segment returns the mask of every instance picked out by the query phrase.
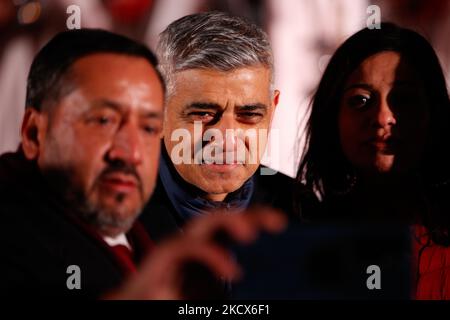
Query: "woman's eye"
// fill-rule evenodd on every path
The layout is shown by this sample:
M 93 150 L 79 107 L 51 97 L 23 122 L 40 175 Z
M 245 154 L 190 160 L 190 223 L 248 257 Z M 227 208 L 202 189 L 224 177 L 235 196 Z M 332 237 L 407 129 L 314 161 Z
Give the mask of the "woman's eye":
M 395 92 L 395 91 L 391 93 L 390 101 L 393 106 L 409 106 L 414 105 L 419 101 L 421 101 L 421 99 L 420 95 L 419 95 L 414 92 L 400 92 L 402 91 Z
M 360 95 L 356 95 L 349 98 L 348 103 L 350 107 L 358 109 L 362 108 L 370 104 L 370 97 L 368 97 Z

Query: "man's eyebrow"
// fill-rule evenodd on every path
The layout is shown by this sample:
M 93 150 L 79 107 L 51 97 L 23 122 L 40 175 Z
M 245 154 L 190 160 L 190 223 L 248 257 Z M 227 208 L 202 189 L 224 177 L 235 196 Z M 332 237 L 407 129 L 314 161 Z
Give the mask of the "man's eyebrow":
M 108 99 L 98 99 L 100 100 L 95 100 L 93 104 L 93 108 L 97 109 L 102 108 L 108 108 L 113 109 L 116 111 L 121 111 L 123 110 L 123 106 L 119 103 Z
M 141 114 L 142 117 L 147 118 L 157 119 L 161 119 L 163 118 L 163 114 L 162 112 L 150 111 L 143 111 Z
M 268 106 L 262 103 L 254 103 L 256 104 L 251 104 L 240 106 L 236 106 L 236 108 L 240 111 L 259 111 L 266 112 L 268 108 Z
M 93 102 L 93 109 L 108 108 L 118 112 L 123 112 L 124 108 L 120 103 L 107 99 L 100 99 Z M 147 118 L 155 118 L 159 119 L 163 118 L 163 112 L 151 111 L 143 110 L 140 114 L 142 117 Z
M 187 111 L 191 110 L 192 109 L 211 110 L 211 109 L 215 110 L 219 110 L 223 108 L 218 104 L 216 103 L 215 103 L 193 102 L 187 105 L 184 110 Z

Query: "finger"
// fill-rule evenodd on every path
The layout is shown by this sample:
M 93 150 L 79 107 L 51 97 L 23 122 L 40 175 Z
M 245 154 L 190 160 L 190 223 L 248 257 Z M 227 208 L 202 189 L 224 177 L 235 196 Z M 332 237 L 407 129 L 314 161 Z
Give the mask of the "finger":
M 203 243 L 199 242 L 186 246 L 184 253 L 175 259 L 175 263 L 180 266 L 184 265 L 188 262 L 197 262 L 207 267 L 219 278 L 224 278 L 231 281 L 239 279 L 242 273 L 242 271 L 229 252 L 221 247 L 212 243 Z
M 213 243 L 182 235 L 163 244 L 152 253 L 148 260 L 143 266 L 144 271 L 151 267 L 153 273 L 160 274 L 180 274 L 182 268 L 186 262 L 198 262 L 210 268 L 213 273 L 220 277 L 224 277 L 231 280 L 240 275 L 240 269 L 228 251 L 221 247 Z
M 252 224 L 253 223 L 257 225 L 261 229 L 268 232 L 277 233 L 283 231 L 286 227 L 288 222 L 285 214 L 280 211 L 276 210 L 272 208 L 262 207 L 254 208 L 247 212 L 249 219 L 253 220 Z
M 222 231 L 224 232 L 236 241 L 243 243 L 248 243 L 254 240 L 260 230 L 263 230 L 271 232 L 279 232 L 283 230 L 287 224 L 287 220 L 285 216 L 279 212 L 272 209 L 264 208 L 263 207 L 253 209 L 244 213 L 237 213 L 233 214 L 227 213 L 216 213 L 206 218 L 199 218 L 190 225 L 186 227 L 186 233 L 198 238 L 207 239 L 211 239 L 217 232 Z
M 104 298 L 109 299 L 183 299 L 183 280 L 185 275 L 184 268 L 189 263 L 196 262 L 206 267 L 215 275 L 220 278 L 232 281 L 239 279 L 242 273 L 241 269 L 233 259 L 229 253 L 219 246 L 205 242 L 196 241 L 187 237 L 181 236 L 168 241 L 156 248 L 153 252 L 141 266 L 138 272 L 129 279 L 121 289 Z

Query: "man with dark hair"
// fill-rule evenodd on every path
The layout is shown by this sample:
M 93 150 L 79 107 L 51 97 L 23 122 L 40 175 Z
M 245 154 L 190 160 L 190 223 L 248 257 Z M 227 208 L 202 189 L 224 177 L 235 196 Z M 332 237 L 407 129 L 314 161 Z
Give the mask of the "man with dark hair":
M 156 59 L 146 47 L 124 37 L 100 30 L 77 30 L 62 33 L 54 37 L 37 55 L 31 67 L 28 80 L 26 110 L 21 131 L 22 141 L 18 151 L 0 156 L 0 212 L 3 228 L 0 239 L 3 246 L 0 270 L 2 277 L 0 284 L 1 292 L 10 296 L 32 297 L 55 296 L 59 297 L 160 298 L 183 298 L 179 283 L 182 262 L 191 259 L 204 261 L 220 276 L 234 277 L 238 269 L 228 258 L 211 251 L 210 234 L 218 228 L 234 225 L 231 229 L 247 225 L 246 230 L 258 228 L 250 219 L 232 219 L 219 217 L 202 222 L 181 238 L 175 238 L 159 248 L 154 248 L 152 241 L 136 219 L 152 193 L 156 182 L 163 117 L 164 86 L 156 67 Z M 150 259 L 136 276 L 125 282 L 151 250 Z
M 157 60 L 154 54 L 145 46 L 129 39 L 103 30 L 83 29 L 78 31 L 61 33 L 55 36 L 54 39 L 41 49 L 36 56 L 34 60 L 28 77 L 26 103 L 26 108 L 31 107 L 35 109 L 40 110 L 67 92 L 61 92 L 62 88 L 67 91 L 71 88 L 66 80 L 70 79 L 70 69 L 76 60 L 88 55 L 98 53 L 112 53 L 134 57 L 139 57 L 148 61 L 152 66 L 156 68 Z M 161 75 L 156 69 L 158 79 L 163 82 Z
M 2 235 L 11 246 L 7 246 L 5 280 L 1 283 L 13 292 L 27 286 L 37 291 L 48 290 L 54 293 L 81 294 L 85 296 L 94 296 L 119 284 L 124 276 L 134 271 L 135 265 L 153 245 L 150 239 L 135 220 L 153 191 L 159 155 L 159 134 L 162 129 L 164 86 L 156 67 L 156 58 L 146 47 L 124 37 L 100 30 L 66 31 L 54 37 L 35 57 L 28 76 L 26 110 L 21 130 L 22 140 L 18 152 L 0 156 L 0 209 L 3 223 L 9 228 Z M 72 265 L 81 272 L 80 290 L 68 290 L 66 282 Z
M 254 205 L 268 205 L 290 212 L 292 203 L 290 190 L 293 179 L 260 166 L 260 161 L 266 147 L 266 141 L 280 92 L 273 89 L 274 72 L 272 52 L 267 35 L 257 26 L 241 18 L 218 12 L 208 12 L 186 16 L 173 22 L 161 33 L 157 52 L 161 63 L 160 68 L 167 85 L 166 106 L 164 118 L 162 153 L 158 181 L 154 196 L 142 215 L 142 221 L 153 237 L 158 240 L 179 230 L 192 218 L 220 209 L 231 212 L 242 211 Z

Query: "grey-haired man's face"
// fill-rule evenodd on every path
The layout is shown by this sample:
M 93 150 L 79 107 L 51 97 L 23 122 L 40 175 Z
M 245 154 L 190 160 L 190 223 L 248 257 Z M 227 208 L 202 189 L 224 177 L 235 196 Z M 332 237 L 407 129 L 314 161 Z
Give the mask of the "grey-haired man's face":
M 237 190 L 256 172 L 266 145 L 266 140 L 273 113 L 277 103 L 279 92 L 270 92 L 271 71 L 263 66 L 241 68 L 227 72 L 210 69 L 190 69 L 176 73 L 173 78 L 174 88 L 167 101 L 167 106 L 164 122 L 164 143 L 177 171 L 184 180 L 205 192 L 208 199 L 221 202 L 227 194 Z

